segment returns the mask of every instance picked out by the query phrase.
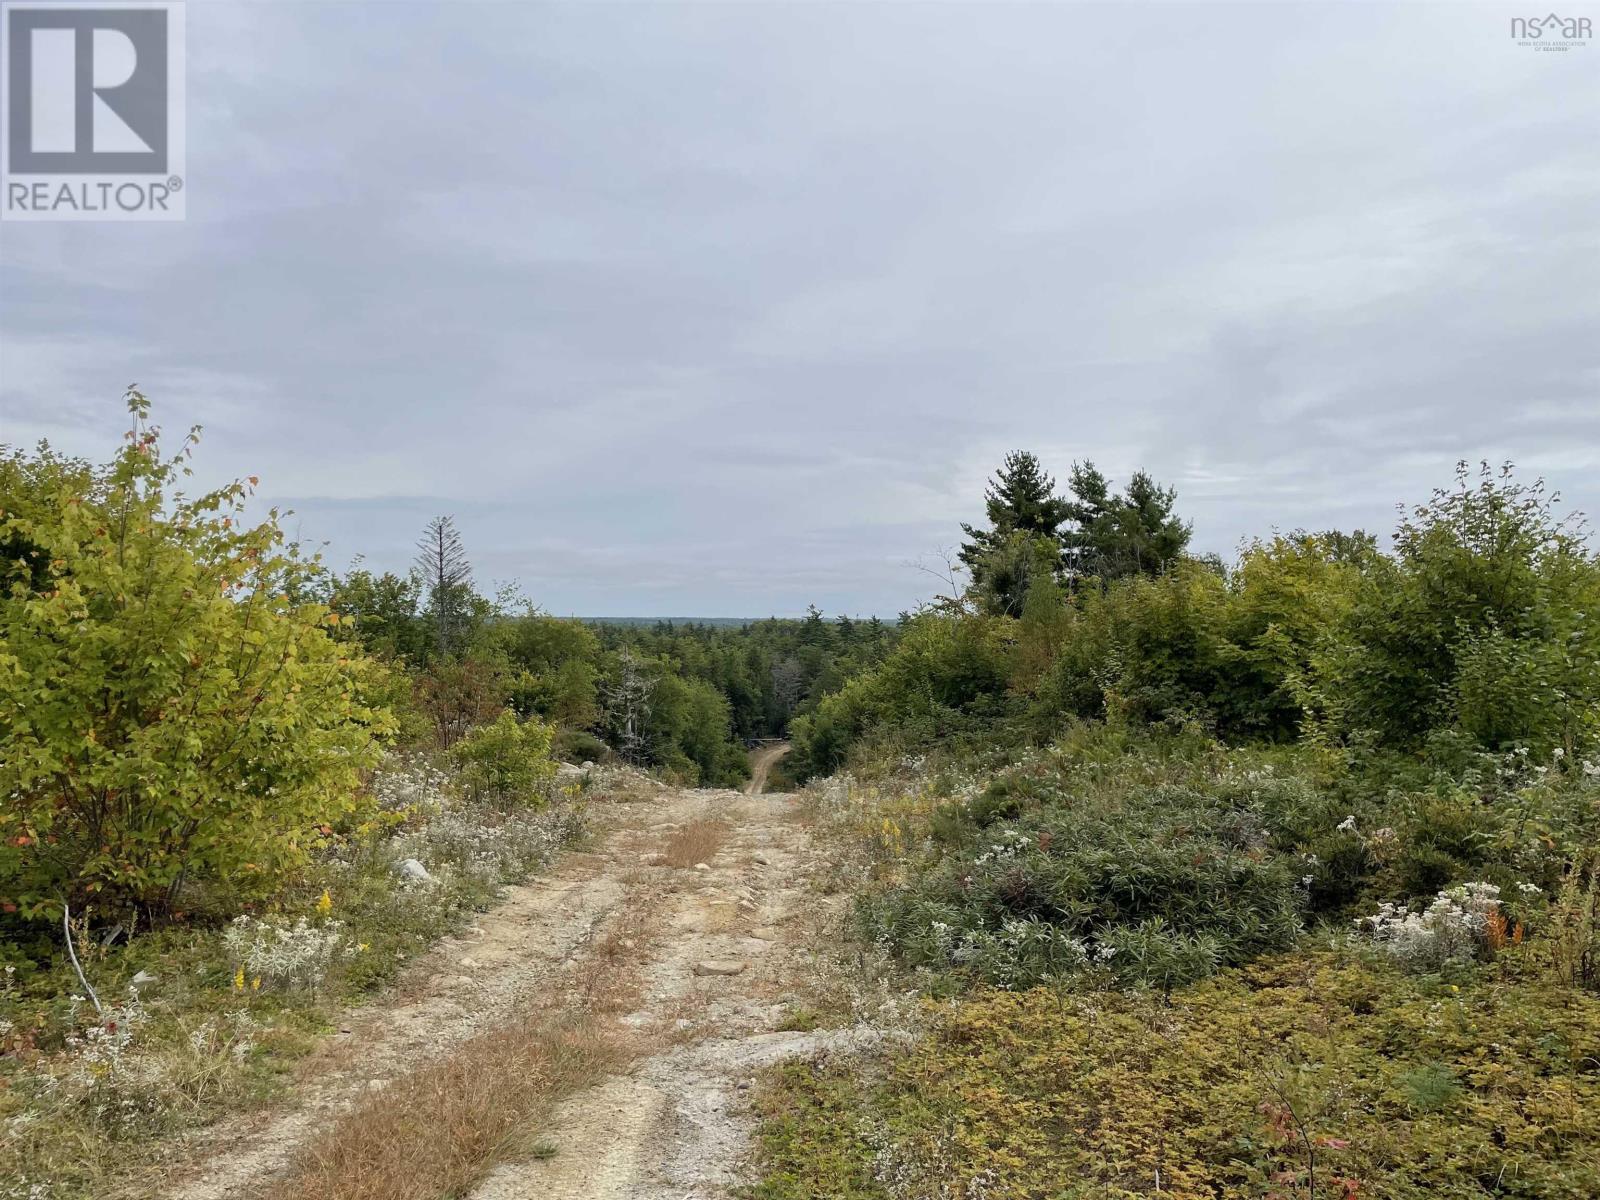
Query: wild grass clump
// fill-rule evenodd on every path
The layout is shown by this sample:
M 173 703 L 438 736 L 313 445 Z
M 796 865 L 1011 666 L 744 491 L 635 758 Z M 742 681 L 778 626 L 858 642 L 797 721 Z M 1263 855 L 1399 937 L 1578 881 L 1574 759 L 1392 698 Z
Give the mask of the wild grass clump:
M 560 1098 L 619 1064 L 626 1055 L 618 1037 L 585 1020 L 558 1022 L 532 1016 L 489 1029 L 458 1046 L 438 1062 L 401 1077 L 365 1098 L 301 1151 L 287 1176 L 264 1192 L 265 1200 L 435 1200 L 439 1197 L 463 1195 L 496 1163 L 530 1149 L 538 1139 L 541 1120 Z
M 660 858 L 663 865 L 678 868 L 692 868 L 700 864 L 709 864 L 728 837 L 727 822 L 713 818 L 702 818 L 690 822 L 673 831 L 666 841 Z

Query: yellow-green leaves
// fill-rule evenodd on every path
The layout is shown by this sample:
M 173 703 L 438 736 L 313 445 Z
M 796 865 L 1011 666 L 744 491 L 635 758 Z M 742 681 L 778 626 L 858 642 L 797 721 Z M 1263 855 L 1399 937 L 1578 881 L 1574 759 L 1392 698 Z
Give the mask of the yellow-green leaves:
M 283 544 L 274 520 L 252 527 L 243 517 L 248 492 L 237 485 L 193 499 L 169 491 L 192 444 L 164 461 L 142 397 L 129 396 L 136 425 L 123 449 L 103 468 L 60 458 L 45 449 L 0 460 L 0 563 L 0 798 L 0 899 L 36 916 L 58 912 L 63 897 L 170 910 L 186 886 L 206 881 L 245 893 L 263 891 L 302 861 L 305 829 L 336 819 L 352 806 L 360 775 L 393 724 L 387 710 L 366 700 L 371 663 L 332 642 L 317 569 Z

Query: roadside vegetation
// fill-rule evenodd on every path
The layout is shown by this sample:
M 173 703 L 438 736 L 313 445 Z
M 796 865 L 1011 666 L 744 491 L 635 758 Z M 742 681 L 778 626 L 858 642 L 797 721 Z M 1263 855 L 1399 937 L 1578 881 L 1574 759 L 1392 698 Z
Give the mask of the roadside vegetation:
M 509 592 L 490 600 L 473 589 L 464 550 L 449 518 L 439 518 L 425 535 L 416 569 L 406 576 L 356 571 L 323 580 L 326 604 L 344 618 L 336 635 L 413 681 L 411 710 L 401 720 L 448 746 L 462 731 L 505 709 L 553 728 L 552 752 L 569 762 L 618 760 L 686 786 L 738 787 L 749 777 L 748 746 L 759 739 L 784 737 L 793 718 L 810 711 L 851 674 L 881 660 L 893 643 L 897 627 L 878 620 L 826 619 L 814 608 L 801 620 L 767 619 L 739 627 L 661 622 L 653 626 L 595 623 L 552 617 Z
M 166 452 L 143 395 L 128 394 L 131 428 L 119 453 L 105 465 L 61 457 L 47 447 L 0 457 L 0 1024 L 0 1196 L 37 1200 L 155 1194 L 180 1134 L 281 1094 L 343 1008 L 375 993 L 408 961 L 497 901 L 503 885 L 535 874 L 583 832 L 591 789 L 611 795 L 630 788 L 625 756 L 594 736 L 611 714 L 594 678 L 592 711 L 572 706 L 574 670 L 483 648 L 563 639 L 598 652 L 598 635 L 575 623 L 505 616 L 471 590 L 465 557 L 447 522 L 435 522 L 416 574 L 402 585 L 426 600 L 405 624 L 349 609 L 342 582 L 285 537 L 278 512 L 250 520 L 253 477 L 195 497 L 183 493 L 198 432 Z M 645 697 L 656 720 L 672 714 L 672 664 L 658 664 Z M 576 1070 L 558 1031 L 525 1047 L 555 1072 Z M 609 764 L 558 776 L 556 754 L 565 747 Z M 711 705 L 711 750 L 733 747 L 719 695 Z
M 813 774 L 812 805 L 839 842 L 838 883 L 856 892 L 852 935 L 925 997 L 914 1047 L 785 1066 L 761 1090 L 762 1197 L 1459 1197 L 1586 1197 L 1600 1192 L 1600 623 L 1600 566 L 1581 525 L 1509 470 L 1468 471 L 1403 516 L 1389 551 L 1365 533 L 1296 533 L 1249 544 L 1231 566 L 1188 556 L 1173 494 L 1141 476 L 1118 497 L 1091 466 L 1074 468 L 1065 498 L 1030 455 L 1010 457 L 989 493 L 989 529 L 968 531 L 969 586 L 909 620 L 894 651 L 796 721 L 791 769 Z
M 534 875 L 583 832 L 590 795 L 629 794 L 643 769 L 676 783 L 734 786 L 747 776 L 746 742 L 778 735 L 849 673 L 887 654 L 894 630 L 878 622 L 764 621 L 744 628 L 595 626 L 549 617 L 512 595 L 482 596 L 452 520 L 430 521 L 408 574 L 335 573 L 285 536 L 280 512 L 256 513 L 253 477 L 193 497 L 185 492 L 199 430 L 166 450 L 143 395 L 129 391 L 130 429 L 119 452 L 105 464 L 8 448 L 0 459 L 0 1050 L 0 1197 L 40 1200 L 151 1194 L 181 1134 L 282 1093 L 345 1006 L 373 995 L 411 959 L 497 901 L 503 885 Z M 473 1046 L 543 1061 L 544 1092 L 514 1071 L 492 1089 L 460 1092 L 461 1143 L 444 1154 L 439 1176 L 390 1163 L 417 1195 L 450 1176 L 451 1154 L 483 1163 L 470 1144 L 548 1102 L 542 1093 L 583 1073 L 571 1032 L 526 1026 L 486 1036 Z M 724 827 L 710 819 L 667 850 L 696 862 L 713 853 Z M 443 1073 L 435 1083 L 491 1084 L 490 1072 Z M 304 1182 L 327 1174 L 308 1162 Z

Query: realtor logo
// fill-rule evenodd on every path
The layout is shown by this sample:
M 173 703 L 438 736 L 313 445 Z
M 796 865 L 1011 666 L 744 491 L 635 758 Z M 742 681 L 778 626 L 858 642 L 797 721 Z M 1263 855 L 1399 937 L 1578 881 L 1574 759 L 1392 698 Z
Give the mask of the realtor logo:
M 7 219 L 182 219 L 184 211 L 183 7 L 174 3 L 91 4 L 61 0 L 14 0 L 0 4 L 0 64 L 4 68 L 3 117 L 0 121 L 0 163 L 4 177 L 0 215 Z

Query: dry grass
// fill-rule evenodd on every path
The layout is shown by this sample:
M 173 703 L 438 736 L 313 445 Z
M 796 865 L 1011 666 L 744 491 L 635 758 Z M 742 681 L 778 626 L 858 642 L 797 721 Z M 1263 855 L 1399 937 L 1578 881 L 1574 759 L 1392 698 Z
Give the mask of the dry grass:
M 639 1032 L 617 1028 L 614 1017 L 641 1003 L 642 970 L 661 916 L 648 891 L 632 888 L 614 916 L 597 931 L 536 1013 L 487 1029 L 429 1064 L 369 1094 L 298 1154 L 287 1176 L 263 1194 L 262 1200 L 429 1200 L 464 1195 L 498 1163 L 537 1152 L 543 1120 L 558 1101 L 614 1071 L 648 1047 Z
M 539 1120 L 562 1098 L 620 1064 L 627 1052 L 620 1041 L 586 1020 L 555 1023 L 533 1016 L 480 1033 L 436 1063 L 405 1076 L 366 1097 L 299 1152 L 288 1175 L 265 1193 L 265 1200 L 438 1200 L 441 1196 L 462 1195 L 495 1164 L 528 1150 L 535 1140 Z
M 709 863 L 726 840 L 728 829 L 726 822 L 711 818 L 703 818 L 690 822 L 674 831 L 667 841 L 660 860 L 663 865 L 679 868 L 691 868 L 700 863 Z
M 646 893 L 636 892 L 631 895 L 600 938 L 593 943 L 589 953 L 571 972 L 571 1002 L 577 1010 L 591 1016 L 608 1015 L 631 1011 L 641 1003 L 644 979 L 641 964 L 648 959 L 652 940 L 660 921 L 659 912 Z

